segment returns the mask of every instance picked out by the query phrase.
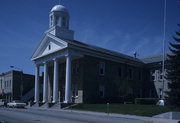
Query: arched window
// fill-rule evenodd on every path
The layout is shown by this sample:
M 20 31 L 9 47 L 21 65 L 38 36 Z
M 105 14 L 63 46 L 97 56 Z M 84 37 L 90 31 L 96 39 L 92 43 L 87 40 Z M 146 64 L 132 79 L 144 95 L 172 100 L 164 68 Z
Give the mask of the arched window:
M 50 26 L 53 26 L 53 18 L 54 17 L 50 16 Z
M 64 17 L 62 17 L 62 27 L 66 27 L 66 18 Z
M 55 25 L 58 25 L 59 21 L 59 16 L 56 16 L 55 19 Z

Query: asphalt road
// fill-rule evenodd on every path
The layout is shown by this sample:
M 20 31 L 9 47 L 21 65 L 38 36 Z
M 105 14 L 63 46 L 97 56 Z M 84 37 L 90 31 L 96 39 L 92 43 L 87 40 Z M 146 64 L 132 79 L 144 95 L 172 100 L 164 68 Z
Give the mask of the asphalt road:
M 132 119 L 119 118 L 107 116 L 100 116 L 83 114 L 79 113 L 71 112 L 58 111 L 33 109 L 18 109 L 4 108 L 0 108 L 0 123 L 146 123 L 148 122 Z

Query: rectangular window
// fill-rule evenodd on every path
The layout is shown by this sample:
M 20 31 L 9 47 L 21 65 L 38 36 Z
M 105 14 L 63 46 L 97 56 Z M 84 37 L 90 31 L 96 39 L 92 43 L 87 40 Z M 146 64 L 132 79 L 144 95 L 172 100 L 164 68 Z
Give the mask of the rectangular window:
M 151 80 L 155 81 L 155 76 L 153 74 L 151 77 Z
M 160 75 L 160 80 L 164 79 L 163 78 L 163 75 Z
M 6 81 L 4 81 L 5 83 L 5 89 L 6 87 Z
M 119 77 L 122 77 L 122 68 L 120 66 L 118 69 L 118 73 Z
M 133 73 L 132 69 L 129 69 L 129 79 L 133 79 Z
M 78 63 L 74 63 L 73 66 L 72 70 L 73 74 L 79 74 L 79 64 Z
M 48 45 L 48 50 L 51 50 L 51 44 Z
M 9 86 L 9 81 L 7 80 L 6 84 L 7 82 L 7 89 Z
M 2 87 L 2 78 L 0 81 L 1 83 L 0 82 L 1 85 L 1 89 Z
M 100 62 L 99 67 L 99 74 L 101 75 L 105 75 L 105 63 L 104 62 Z
M 142 80 L 142 70 L 139 70 L 138 73 L 138 80 Z
M 102 85 L 100 85 L 99 88 L 99 94 L 100 98 L 104 98 L 105 94 L 104 95 L 105 91 L 105 87 Z
M 11 88 L 11 79 L 9 82 L 9 88 Z

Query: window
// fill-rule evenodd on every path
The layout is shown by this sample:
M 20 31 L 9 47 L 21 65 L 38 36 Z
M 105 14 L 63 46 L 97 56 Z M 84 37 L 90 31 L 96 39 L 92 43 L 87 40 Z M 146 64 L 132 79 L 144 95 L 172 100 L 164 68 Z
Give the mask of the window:
M 51 44 L 48 45 L 48 50 L 51 50 Z
M 66 18 L 64 17 L 62 17 L 62 27 L 65 27 L 66 25 Z
M 129 69 L 129 79 L 133 79 L 133 73 L 132 69 Z
M 104 75 L 105 73 L 105 63 L 104 62 L 100 62 L 99 67 L 99 73 L 100 75 Z
M 7 84 L 6 87 L 9 88 L 9 81 L 7 81 L 6 84 Z
M 79 72 L 79 63 L 75 62 L 77 63 L 74 63 L 73 69 L 71 70 L 73 70 L 73 74 L 78 74 Z
M 1 85 L 1 89 L 2 87 L 2 78 L 0 81 L 1 83 L 0 82 Z
M 100 98 L 104 98 L 104 97 L 105 93 L 104 95 L 105 91 L 105 87 L 102 85 L 100 85 L 99 88 L 99 94 Z
M 55 25 L 58 25 L 59 21 L 59 16 L 56 16 L 55 19 Z
M 162 92 L 163 94 L 162 88 L 159 88 L 159 93 L 160 99 L 162 96 Z
M 122 77 L 122 68 L 120 66 L 118 69 L 118 73 L 119 77 Z
M 4 81 L 5 87 L 6 89 L 6 81 Z
M 50 20 L 50 25 L 53 26 L 53 17 L 51 15 Z
M 142 70 L 139 70 L 138 73 L 138 80 L 142 80 Z
M 155 76 L 153 74 L 151 77 L 151 80 L 155 81 L 153 80 L 155 80 Z
M 9 82 L 9 88 L 11 88 L 11 79 Z

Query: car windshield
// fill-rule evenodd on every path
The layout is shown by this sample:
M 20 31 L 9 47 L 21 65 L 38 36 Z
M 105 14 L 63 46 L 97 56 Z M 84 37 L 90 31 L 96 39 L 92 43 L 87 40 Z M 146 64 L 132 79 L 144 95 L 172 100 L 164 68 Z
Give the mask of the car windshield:
M 22 103 L 22 101 L 18 100 L 16 100 L 12 102 L 16 103 Z

